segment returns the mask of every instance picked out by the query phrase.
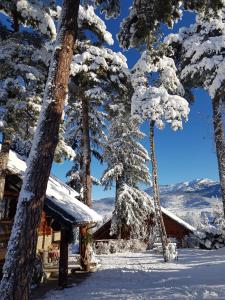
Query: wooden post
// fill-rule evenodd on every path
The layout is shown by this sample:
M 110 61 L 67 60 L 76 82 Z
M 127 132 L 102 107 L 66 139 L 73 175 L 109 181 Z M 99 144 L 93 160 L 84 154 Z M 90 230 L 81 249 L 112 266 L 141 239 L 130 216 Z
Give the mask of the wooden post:
M 44 217 L 41 218 L 44 218 L 43 227 L 43 233 L 42 231 L 43 235 L 42 244 L 42 248 L 44 251 L 45 246 L 45 242 L 46 230 L 46 224 L 47 226 L 46 221 L 47 223 L 46 219 L 46 215 L 44 213 Z M 43 217 L 43 212 L 42 215 Z M 42 219 L 41 220 L 42 222 Z
M 59 267 L 59 272 L 58 285 L 63 288 L 67 286 L 68 280 L 68 237 L 69 233 L 67 229 L 64 227 L 62 227 L 61 230 L 60 252 Z
M 81 266 L 84 271 L 89 272 L 90 270 L 90 265 L 88 249 L 87 245 L 88 241 L 86 240 L 84 240 L 88 238 L 88 229 L 87 225 L 85 226 L 81 226 L 80 229 L 80 252 Z

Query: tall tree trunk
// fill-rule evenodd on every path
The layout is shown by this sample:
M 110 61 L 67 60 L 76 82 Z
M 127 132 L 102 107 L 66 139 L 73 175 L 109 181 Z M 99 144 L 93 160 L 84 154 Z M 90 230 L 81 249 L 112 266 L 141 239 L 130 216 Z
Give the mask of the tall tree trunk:
M 46 85 L 44 98 L 41 112 L 36 131 L 30 155 L 28 160 L 26 173 L 23 182 L 22 188 L 19 197 L 16 214 L 7 252 L 6 260 L 3 271 L 3 276 L 0 287 L 0 299 L 26 300 L 30 298 L 30 287 L 32 276 L 33 264 L 36 253 L 37 237 L 37 231 L 40 221 L 48 181 L 55 151 L 58 141 L 58 134 L 68 86 L 70 64 L 72 59 L 73 51 L 77 30 L 77 20 L 79 5 L 79 0 L 64 0 L 62 8 L 61 20 L 57 37 L 55 50 L 52 57 L 50 67 L 48 79 Z
M 213 100 L 212 102 L 213 110 L 213 116 L 214 134 L 218 164 L 220 183 L 221 187 L 222 199 L 224 216 L 225 218 L 225 135 L 224 131 L 225 123 L 224 125 L 225 111 L 225 99 L 220 97 L 220 95 L 216 95 Z
M 116 191 L 115 196 L 116 194 L 115 199 L 115 211 L 117 208 L 118 199 L 120 191 L 120 190 L 122 183 L 122 181 L 121 176 L 117 178 L 116 181 Z M 121 224 L 121 222 L 118 226 L 117 237 L 117 239 L 121 239 L 123 238 L 122 233 L 124 231 L 123 229 L 125 225 L 126 224 Z
M 3 219 L 5 216 L 5 206 L 4 197 L 5 183 L 7 167 L 9 158 L 9 154 L 11 142 L 10 137 L 8 134 L 4 134 L 3 132 L 3 140 L 1 148 L 0 157 L 0 219 Z
M 157 165 L 157 161 L 155 152 L 154 131 L 155 123 L 154 121 L 150 121 L 150 155 L 152 167 L 152 172 L 153 192 L 153 198 L 155 207 L 156 217 L 157 224 L 160 232 L 160 236 L 162 244 L 164 260 L 165 262 L 169 260 L 166 254 L 167 244 L 168 246 L 168 241 L 165 227 L 162 214 L 160 202 L 160 198 L 159 191 L 158 182 Z
M 82 141 L 83 151 L 83 166 L 82 164 L 83 170 L 82 174 L 83 188 L 83 201 L 87 206 L 92 207 L 91 190 L 92 183 L 91 180 L 91 173 L 90 169 L 91 163 L 91 150 L 90 143 L 89 110 L 89 106 L 88 99 L 82 96 L 82 121 L 83 137 Z M 90 242 L 91 233 L 89 229 L 87 224 L 80 230 L 81 244 L 80 248 L 81 262 L 82 268 L 86 271 L 90 271 L 90 260 L 91 258 L 89 253 L 91 245 L 90 246 L 91 240 Z
M 91 163 L 91 155 L 90 138 L 89 129 L 90 131 L 89 120 L 89 105 L 88 100 L 84 97 L 82 97 L 82 117 L 83 137 L 83 143 L 82 141 L 83 147 L 83 200 L 86 205 L 92 208 L 91 189 L 92 184 L 91 177 L 91 173 L 90 169 Z

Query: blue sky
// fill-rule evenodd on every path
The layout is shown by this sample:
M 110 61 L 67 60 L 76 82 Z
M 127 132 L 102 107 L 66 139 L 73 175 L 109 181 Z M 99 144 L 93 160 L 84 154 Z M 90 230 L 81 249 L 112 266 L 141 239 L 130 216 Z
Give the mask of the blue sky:
M 183 181 L 190 181 L 199 178 L 209 178 L 214 180 L 218 180 L 218 172 L 213 135 L 211 102 L 207 93 L 200 89 L 196 89 L 194 92 L 196 102 L 190 107 L 191 111 L 189 117 L 189 121 L 185 123 L 183 131 L 173 132 L 168 126 L 162 131 L 156 129 L 156 147 L 158 163 L 159 184 L 171 184 Z M 113 35 L 115 42 L 114 46 L 112 47 L 114 51 L 121 51 L 127 58 L 129 67 L 132 67 L 140 56 L 139 52 L 134 49 L 127 51 L 123 51 L 119 46 L 116 37 L 120 27 L 120 23 L 123 17 L 127 15 L 130 1 L 122 1 L 122 13 L 119 19 L 106 20 L 106 24 L 108 29 Z M 194 22 L 195 18 L 194 14 L 187 12 L 183 15 L 183 19 L 174 26 L 172 31 L 163 26 L 163 31 L 166 35 L 171 32 L 177 32 L 180 27 L 189 25 Z M 97 199 L 114 196 L 114 188 L 105 192 L 102 187 L 93 186 L 93 199 Z M 62 165 L 54 166 L 52 172 L 65 180 L 64 174 L 71 164 L 67 162 Z M 97 177 L 101 176 L 104 166 L 100 166 L 94 159 L 92 162 L 92 169 L 93 175 Z M 146 133 L 146 137 L 142 142 L 146 149 L 149 149 L 148 124 L 142 124 L 142 130 Z
M 214 180 L 218 180 L 218 172 L 213 135 L 211 101 L 207 94 L 202 90 L 199 89 L 194 91 L 196 102 L 192 105 L 188 122 L 184 126 L 184 130 L 179 132 L 174 132 L 168 127 L 161 131 L 156 130 L 156 147 L 158 162 L 159 184 L 171 184 L 183 181 L 190 181 L 199 178 L 209 178 Z M 127 58 L 129 67 L 132 67 L 140 56 L 139 52 L 135 48 L 125 52 L 120 48 L 116 39 L 116 34 L 118 33 L 122 19 L 128 14 L 128 10 L 131 0 L 122 1 L 122 11 L 121 15 L 118 19 L 106 20 L 106 24 L 108 29 L 113 35 L 115 42 L 114 46 L 112 47 L 114 51 L 121 51 Z M 64 164 L 53 164 L 52 173 L 63 180 L 66 180 L 65 174 L 71 166 L 71 162 L 66 161 Z M 93 199 L 99 199 L 105 197 L 114 196 L 114 188 L 108 191 L 104 191 L 102 187 L 93 186 Z M 176 32 L 180 27 L 189 25 L 194 22 L 195 15 L 187 12 L 184 15 L 183 19 L 175 25 L 172 31 Z M 92 162 L 92 172 L 95 177 L 101 177 L 105 165 L 101 166 L 94 159 Z M 142 142 L 146 149 L 149 149 L 148 128 L 148 124 L 142 124 L 142 130 L 146 133 L 146 137 Z M 170 31 L 163 25 L 163 32 L 167 35 Z M 6 18 L 0 13 L 0 18 L 5 22 Z

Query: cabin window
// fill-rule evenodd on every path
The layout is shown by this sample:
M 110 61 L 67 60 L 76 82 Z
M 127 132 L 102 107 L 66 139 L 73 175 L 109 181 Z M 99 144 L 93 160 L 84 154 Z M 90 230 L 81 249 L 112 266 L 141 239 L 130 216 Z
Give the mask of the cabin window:
M 60 232 L 58 231 L 52 231 L 52 243 L 56 243 L 60 241 Z

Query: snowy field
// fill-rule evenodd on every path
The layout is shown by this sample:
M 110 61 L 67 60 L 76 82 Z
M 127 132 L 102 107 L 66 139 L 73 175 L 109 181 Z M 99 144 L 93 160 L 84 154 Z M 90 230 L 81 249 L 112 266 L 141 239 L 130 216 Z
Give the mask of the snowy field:
M 225 248 L 222 249 L 209 251 L 196 249 L 185 249 L 179 250 L 179 257 L 178 262 L 164 263 L 160 255 L 153 253 L 123 253 L 106 256 L 98 256 L 101 261 L 101 267 L 97 272 L 93 273 L 83 282 L 70 288 L 60 291 L 50 291 L 43 300 L 70 300 L 74 299 L 81 300 L 125 299 L 134 300 L 151 299 L 155 300 L 160 299 L 175 299 L 179 300 L 186 299 L 194 299 L 198 300 L 205 299 L 225 299 Z

